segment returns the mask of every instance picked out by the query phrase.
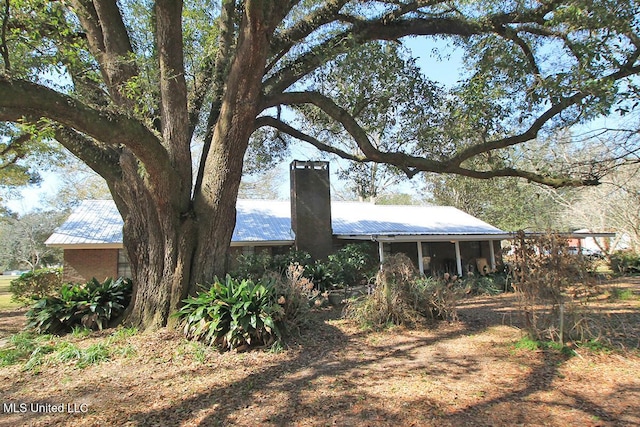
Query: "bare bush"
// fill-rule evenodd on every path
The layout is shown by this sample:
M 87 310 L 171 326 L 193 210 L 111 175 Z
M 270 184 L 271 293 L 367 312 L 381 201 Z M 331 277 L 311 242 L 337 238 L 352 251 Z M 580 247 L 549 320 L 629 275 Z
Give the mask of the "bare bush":
M 308 278 L 304 277 L 304 267 L 298 264 L 290 264 L 286 270 L 284 276 L 274 275 L 274 280 L 276 292 L 278 296 L 278 302 L 283 308 L 283 313 L 284 323 L 289 332 L 298 332 L 301 327 L 309 320 L 310 307 L 319 295 L 319 291 L 315 289 L 314 285 Z
M 600 292 L 594 277 L 589 272 L 589 261 L 580 255 L 570 252 L 566 238 L 553 233 L 532 237 L 520 232 L 513 242 L 513 258 L 510 264 L 513 276 L 513 286 L 517 295 L 526 330 L 535 339 L 545 341 L 549 340 L 564 343 L 569 340 L 580 341 L 596 339 L 601 335 L 601 327 L 590 314 L 588 307 L 589 299 Z
M 366 295 L 348 302 L 344 310 L 345 317 L 356 321 L 364 327 L 381 328 L 391 325 L 413 326 L 426 320 L 445 319 L 455 319 L 456 315 L 455 310 L 456 302 L 461 291 L 457 288 L 455 282 L 421 277 L 408 257 L 403 254 L 396 254 L 387 259 L 376 277 L 375 287 L 370 295 Z

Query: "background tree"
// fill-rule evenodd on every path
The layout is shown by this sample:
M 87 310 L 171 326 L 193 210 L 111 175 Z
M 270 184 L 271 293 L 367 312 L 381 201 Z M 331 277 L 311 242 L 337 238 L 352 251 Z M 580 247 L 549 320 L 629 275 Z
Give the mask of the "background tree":
M 42 180 L 42 171 L 50 170 L 59 165 L 63 157 L 58 147 L 47 141 L 48 135 L 34 133 L 31 127 L 23 125 L 19 126 L 0 122 L 0 213 L 9 214 L 4 202 L 7 198 L 14 195 L 19 189 L 29 185 L 38 185 Z
M 70 213 L 71 209 L 83 200 L 92 199 L 111 199 L 111 195 L 108 187 L 102 178 L 73 156 L 68 155 L 63 165 L 58 168 L 56 177 L 59 181 L 57 182 L 58 186 L 56 192 L 49 194 L 45 194 L 41 203 L 44 209 L 57 212 Z
M 279 170 L 275 168 L 270 169 L 262 172 L 256 172 L 252 174 L 244 175 L 239 188 L 239 198 L 248 199 L 268 199 L 275 200 L 279 198 L 279 187 L 282 182 L 282 175 Z
M 598 183 L 606 169 L 590 167 L 564 168 L 555 163 L 541 170 L 522 170 L 507 162 L 472 162 L 478 158 L 500 158 L 503 151 L 532 140 L 545 132 L 608 114 L 614 106 L 631 109 L 638 93 L 633 77 L 640 71 L 637 5 L 631 0 L 512 2 L 484 2 L 248 0 L 197 1 L 77 0 L 50 2 L 42 0 L 2 0 L 0 36 L 0 121 L 25 124 L 35 131 L 48 133 L 105 179 L 124 221 L 124 244 L 131 260 L 135 291 L 127 316 L 128 321 L 148 327 L 165 325 L 191 288 L 226 270 L 230 239 L 234 228 L 235 203 L 251 134 L 266 126 L 324 151 L 355 161 L 392 164 L 410 177 L 420 172 L 450 173 L 480 178 L 516 176 L 555 187 Z M 315 75 L 347 53 L 378 40 L 400 42 L 408 36 L 449 39 L 466 50 L 470 72 L 462 90 L 445 95 L 456 109 L 441 108 L 446 118 L 459 114 L 479 136 L 449 143 L 436 126 L 422 136 L 418 147 L 377 148 L 363 124 L 328 94 L 317 91 Z M 298 122 L 288 119 L 285 111 L 304 112 L 301 107 L 329 116 L 353 138 L 361 154 L 352 154 L 295 126 Z M 612 147 L 609 157 L 636 150 L 637 146 Z M 193 169 L 192 144 L 199 142 L 203 147 Z
M 640 167 L 636 164 L 619 168 L 616 172 L 608 176 L 601 186 L 573 190 L 568 194 L 550 190 L 546 190 L 562 210 L 566 222 L 575 229 L 588 229 L 595 232 L 616 232 L 616 237 L 611 241 L 601 242 L 603 252 L 608 253 L 626 245 L 636 253 L 640 252 Z
M 454 175 L 427 175 L 425 189 L 426 201 L 438 205 L 453 206 L 481 219 L 505 231 L 530 230 L 534 231 L 555 230 L 564 230 L 565 226 L 562 221 L 562 208 L 548 192 L 537 185 L 528 183 L 513 177 L 497 178 L 489 181 Z
M 1 269 L 27 269 L 31 270 L 61 263 L 62 259 L 61 249 L 48 247 L 44 245 L 45 240 L 52 234 L 54 230 L 62 221 L 64 214 L 57 212 L 34 212 L 19 216 L 12 217 L 0 223 L 0 258 L 2 262 Z

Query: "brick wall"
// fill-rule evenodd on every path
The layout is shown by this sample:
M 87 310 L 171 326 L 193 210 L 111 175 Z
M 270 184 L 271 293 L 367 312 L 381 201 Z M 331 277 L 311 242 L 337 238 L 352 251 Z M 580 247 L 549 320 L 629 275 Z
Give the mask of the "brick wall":
M 118 269 L 118 249 L 64 249 L 64 256 L 63 280 L 71 282 L 85 282 L 94 277 L 100 281 L 102 281 L 109 277 L 113 278 L 117 277 Z

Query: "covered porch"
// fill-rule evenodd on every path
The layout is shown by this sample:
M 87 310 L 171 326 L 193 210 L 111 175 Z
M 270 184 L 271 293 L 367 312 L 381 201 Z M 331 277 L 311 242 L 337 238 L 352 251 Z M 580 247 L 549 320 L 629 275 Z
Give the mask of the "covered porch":
M 336 236 L 340 239 L 357 240 L 367 240 L 377 243 L 379 261 L 381 266 L 387 256 L 397 253 L 404 253 L 412 260 L 422 274 L 429 275 L 440 275 L 444 272 L 461 276 L 470 272 L 484 274 L 496 271 L 496 268 L 502 264 L 500 241 L 512 237 L 509 233 L 484 234 L 432 235 L 381 235 L 359 236 Z

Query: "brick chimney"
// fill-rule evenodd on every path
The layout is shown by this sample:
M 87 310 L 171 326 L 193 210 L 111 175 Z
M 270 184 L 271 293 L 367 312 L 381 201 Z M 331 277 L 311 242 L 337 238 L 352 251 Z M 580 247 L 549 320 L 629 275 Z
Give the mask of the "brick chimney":
M 329 173 L 329 163 L 321 161 L 302 161 L 294 160 L 290 165 L 291 201 L 291 212 L 292 228 L 295 233 L 295 248 L 309 253 L 313 259 L 324 259 L 332 252 L 332 236 L 330 190 Z

